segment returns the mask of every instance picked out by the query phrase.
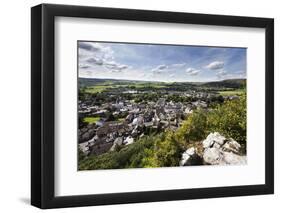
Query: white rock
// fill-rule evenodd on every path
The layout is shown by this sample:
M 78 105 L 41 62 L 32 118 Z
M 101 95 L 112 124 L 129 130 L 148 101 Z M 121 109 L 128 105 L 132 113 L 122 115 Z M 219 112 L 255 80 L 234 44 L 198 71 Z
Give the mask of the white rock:
M 219 149 L 221 146 L 219 143 L 214 142 L 212 146 L 212 147 L 217 148 Z
M 193 147 L 190 148 L 185 151 L 186 154 L 190 155 L 194 155 L 195 153 L 195 148 Z
M 195 154 L 195 149 L 196 148 L 192 147 L 188 149 L 182 154 L 181 162 L 180 160 L 180 166 L 184 166 L 186 163 L 191 157 L 191 156 Z
M 198 165 L 202 165 L 203 161 L 202 163 L 202 158 L 198 155 L 195 148 L 193 147 L 192 147 L 188 149 L 182 154 L 182 157 L 179 164 L 181 166 L 185 166 Z
M 232 139 L 231 139 L 225 143 L 222 147 L 223 151 L 238 153 L 239 153 L 241 146 L 239 143 Z
M 214 145 L 214 143 L 216 143 L 220 146 L 223 145 L 226 139 L 225 137 L 221 135 L 217 132 L 213 132 L 215 133 L 210 133 L 207 137 L 202 143 L 203 143 L 203 147 L 206 148 L 208 148 Z
M 180 166 L 184 166 L 186 163 L 191 157 L 191 156 L 185 153 L 183 153 L 182 156 L 181 160 L 179 164 Z
M 208 148 L 204 151 L 203 155 L 203 159 L 207 164 L 216 165 L 220 164 L 221 160 L 223 157 L 223 156 L 219 149 L 217 148 Z
M 222 160 L 224 164 L 233 165 L 245 165 L 247 163 L 247 159 L 246 156 L 242 156 L 229 152 L 223 152 L 223 158 Z
M 205 162 L 205 163 L 213 165 L 245 165 L 247 162 L 246 156 L 241 156 L 231 152 L 226 152 L 216 148 L 209 148 L 204 151 L 203 158 Z
M 210 133 L 207 137 L 202 143 L 204 148 L 203 159 L 206 164 L 217 165 L 243 165 L 247 163 L 247 161 L 246 156 L 242 156 L 238 154 L 241 148 L 241 146 L 239 143 L 232 139 L 228 139 L 228 140 L 223 136 L 216 132 L 214 133 Z

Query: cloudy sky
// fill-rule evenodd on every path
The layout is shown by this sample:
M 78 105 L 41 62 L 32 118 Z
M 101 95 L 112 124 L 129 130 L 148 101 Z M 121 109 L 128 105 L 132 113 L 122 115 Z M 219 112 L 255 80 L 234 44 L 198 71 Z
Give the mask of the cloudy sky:
M 137 80 L 164 81 L 168 82 L 185 81 L 189 82 L 214 81 L 226 79 L 241 78 L 246 78 L 246 48 L 222 48 L 214 47 L 192 46 L 166 45 L 133 44 L 123 43 L 113 43 L 91 42 L 78 41 L 78 61 L 79 77 L 94 78 L 105 78 L 120 79 Z

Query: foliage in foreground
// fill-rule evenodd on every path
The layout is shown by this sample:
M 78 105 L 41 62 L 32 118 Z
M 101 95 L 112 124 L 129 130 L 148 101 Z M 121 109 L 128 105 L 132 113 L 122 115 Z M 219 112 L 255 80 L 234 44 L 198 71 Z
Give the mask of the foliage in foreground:
M 119 150 L 108 152 L 104 154 L 97 156 L 91 156 L 85 158 L 79 162 L 79 170 L 106 169 L 110 169 L 133 168 L 140 168 L 145 167 L 143 161 L 147 156 L 146 150 L 152 149 L 154 144 L 155 140 L 160 140 L 164 139 L 164 134 L 160 134 L 156 136 L 146 136 L 140 139 L 136 142 Z
M 202 140 L 211 132 L 218 132 L 227 137 L 230 137 L 242 144 L 246 153 L 246 96 L 242 95 L 239 99 L 224 102 L 222 105 L 218 105 L 213 109 L 209 111 L 203 110 L 201 109 L 194 112 L 187 118 L 179 129 L 175 132 L 169 131 L 155 135 L 146 136 L 136 141 L 136 142 L 121 149 L 103 154 L 98 156 L 82 157 L 79 156 L 79 170 L 106 169 L 136 168 L 153 167 L 163 167 L 178 166 L 181 157 L 181 153 L 190 145 Z

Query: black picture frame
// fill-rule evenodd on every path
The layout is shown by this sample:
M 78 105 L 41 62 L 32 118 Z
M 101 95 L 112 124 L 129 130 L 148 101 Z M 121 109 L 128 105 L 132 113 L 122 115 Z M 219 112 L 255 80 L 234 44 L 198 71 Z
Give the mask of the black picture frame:
M 130 203 L 149 202 L 190 199 L 207 198 L 213 198 L 233 196 L 244 196 L 251 195 L 270 194 L 274 193 L 274 20 L 269 18 L 263 18 L 232 16 L 185 13 L 157 11 L 122 9 L 95 7 L 42 4 L 31 8 L 31 103 L 31 204 L 42 209 L 53 208 L 98 205 Z M 54 64 L 55 56 L 54 52 L 55 48 L 54 43 L 54 21 L 57 16 L 70 17 L 93 18 L 120 20 L 124 20 L 154 22 L 191 24 L 244 27 L 257 28 L 264 28 L 266 33 L 265 64 L 266 105 L 265 118 L 266 123 L 265 133 L 265 184 L 259 185 L 232 186 L 209 188 L 185 189 L 120 193 L 66 196 L 56 197 L 54 194 L 55 184 L 54 157 L 55 106 Z

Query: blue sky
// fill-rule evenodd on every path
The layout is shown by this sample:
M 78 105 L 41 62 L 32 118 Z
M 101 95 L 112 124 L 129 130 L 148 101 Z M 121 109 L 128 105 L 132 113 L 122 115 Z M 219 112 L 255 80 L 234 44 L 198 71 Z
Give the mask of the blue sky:
M 215 81 L 227 79 L 242 78 L 246 78 L 246 48 L 231 48 L 215 47 L 176 45 L 164 45 L 121 43 L 87 42 L 78 41 L 78 49 L 79 77 L 94 78 L 110 78 L 117 79 L 140 80 L 175 82 L 198 82 Z

